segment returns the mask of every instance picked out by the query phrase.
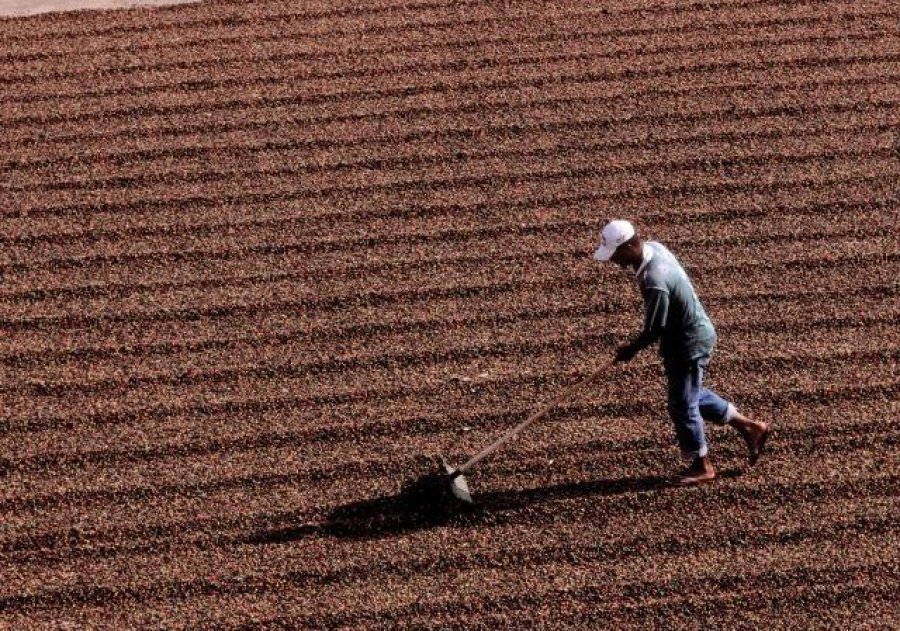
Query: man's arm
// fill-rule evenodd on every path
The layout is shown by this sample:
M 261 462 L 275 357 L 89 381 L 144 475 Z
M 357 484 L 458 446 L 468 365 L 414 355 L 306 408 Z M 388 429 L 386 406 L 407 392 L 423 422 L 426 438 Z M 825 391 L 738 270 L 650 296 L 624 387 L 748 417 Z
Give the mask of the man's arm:
M 649 288 L 644 292 L 645 308 L 644 328 L 638 337 L 629 344 L 619 348 L 616 355 L 616 361 L 630 361 L 637 353 L 658 340 L 662 334 L 666 325 L 669 305 L 669 294 L 665 289 Z

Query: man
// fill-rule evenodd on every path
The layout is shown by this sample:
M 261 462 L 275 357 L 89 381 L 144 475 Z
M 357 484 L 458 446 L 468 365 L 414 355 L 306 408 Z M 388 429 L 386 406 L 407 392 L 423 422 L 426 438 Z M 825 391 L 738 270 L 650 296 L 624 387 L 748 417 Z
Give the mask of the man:
M 716 340 L 714 327 L 698 298 L 686 273 L 674 255 L 660 243 L 643 240 L 629 221 L 615 220 L 603 227 L 601 243 L 593 255 L 597 261 L 611 261 L 624 268 L 634 269 L 645 305 L 644 329 L 635 340 L 617 349 L 615 362 L 628 362 L 641 350 L 658 341 L 668 383 L 668 411 L 675 427 L 676 438 L 683 457 L 691 463 L 676 479 L 677 483 L 687 485 L 710 481 L 715 478 L 715 471 L 710 462 L 703 421 L 732 425 L 743 438 L 748 448 L 750 465 L 755 464 L 761 454 L 770 431 L 769 424 L 751 420 L 737 411 L 734 405 L 702 385 L 703 375 L 709 363 Z

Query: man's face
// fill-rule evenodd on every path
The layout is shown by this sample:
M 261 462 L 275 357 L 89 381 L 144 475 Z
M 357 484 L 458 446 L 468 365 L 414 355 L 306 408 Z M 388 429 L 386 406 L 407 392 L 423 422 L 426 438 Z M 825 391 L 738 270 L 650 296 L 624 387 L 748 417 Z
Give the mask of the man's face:
M 610 261 L 623 268 L 625 268 L 628 266 L 628 262 L 627 257 L 625 252 L 628 248 L 627 244 L 623 244 L 623 245 L 617 248 L 610 259 Z
M 640 255 L 638 254 L 637 241 L 631 240 L 619 246 L 615 251 L 610 259 L 614 263 L 624 269 L 626 269 L 640 261 Z

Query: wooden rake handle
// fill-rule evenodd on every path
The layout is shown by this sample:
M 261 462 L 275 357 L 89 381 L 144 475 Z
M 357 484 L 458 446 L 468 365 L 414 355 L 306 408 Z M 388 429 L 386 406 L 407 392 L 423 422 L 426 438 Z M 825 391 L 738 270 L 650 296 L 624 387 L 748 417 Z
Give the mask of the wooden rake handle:
M 611 363 L 602 367 L 572 386 L 565 390 L 526 419 L 518 424 L 462 465 L 456 470 L 455 475 L 461 475 L 488 457 L 504 444 L 514 438 L 531 424 L 542 417 L 555 406 L 569 399 L 586 386 L 597 379 L 615 364 Z

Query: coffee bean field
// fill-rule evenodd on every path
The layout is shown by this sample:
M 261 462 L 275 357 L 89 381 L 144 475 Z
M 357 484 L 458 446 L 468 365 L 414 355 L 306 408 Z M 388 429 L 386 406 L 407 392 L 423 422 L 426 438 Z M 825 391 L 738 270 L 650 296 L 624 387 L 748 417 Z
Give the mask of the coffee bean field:
M 0 21 L 0 628 L 450 628 L 681 628 L 884 629 L 900 627 L 900 530 L 897 507 L 900 455 L 900 7 L 895 0 L 372 0 L 215 0 L 166 8 L 58 13 Z M 653 350 L 606 372 L 467 475 L 477 506 L 415 506 L 404 489 L 436 468 L 435 455 L 458 465 L 569 386 L 604 365 L 642 326 L 642 300 L 631 273 L 591 260 L 604 222 L 625 217 L 680 256 L 720 336 L 707 384 L 774 429 L 761 462 L 749 468 L 744 443 L 731 427 L 707 426 L 717 481 L 691 489 L 668 482 L 682 466 L 666 410 L 664 374 Z

